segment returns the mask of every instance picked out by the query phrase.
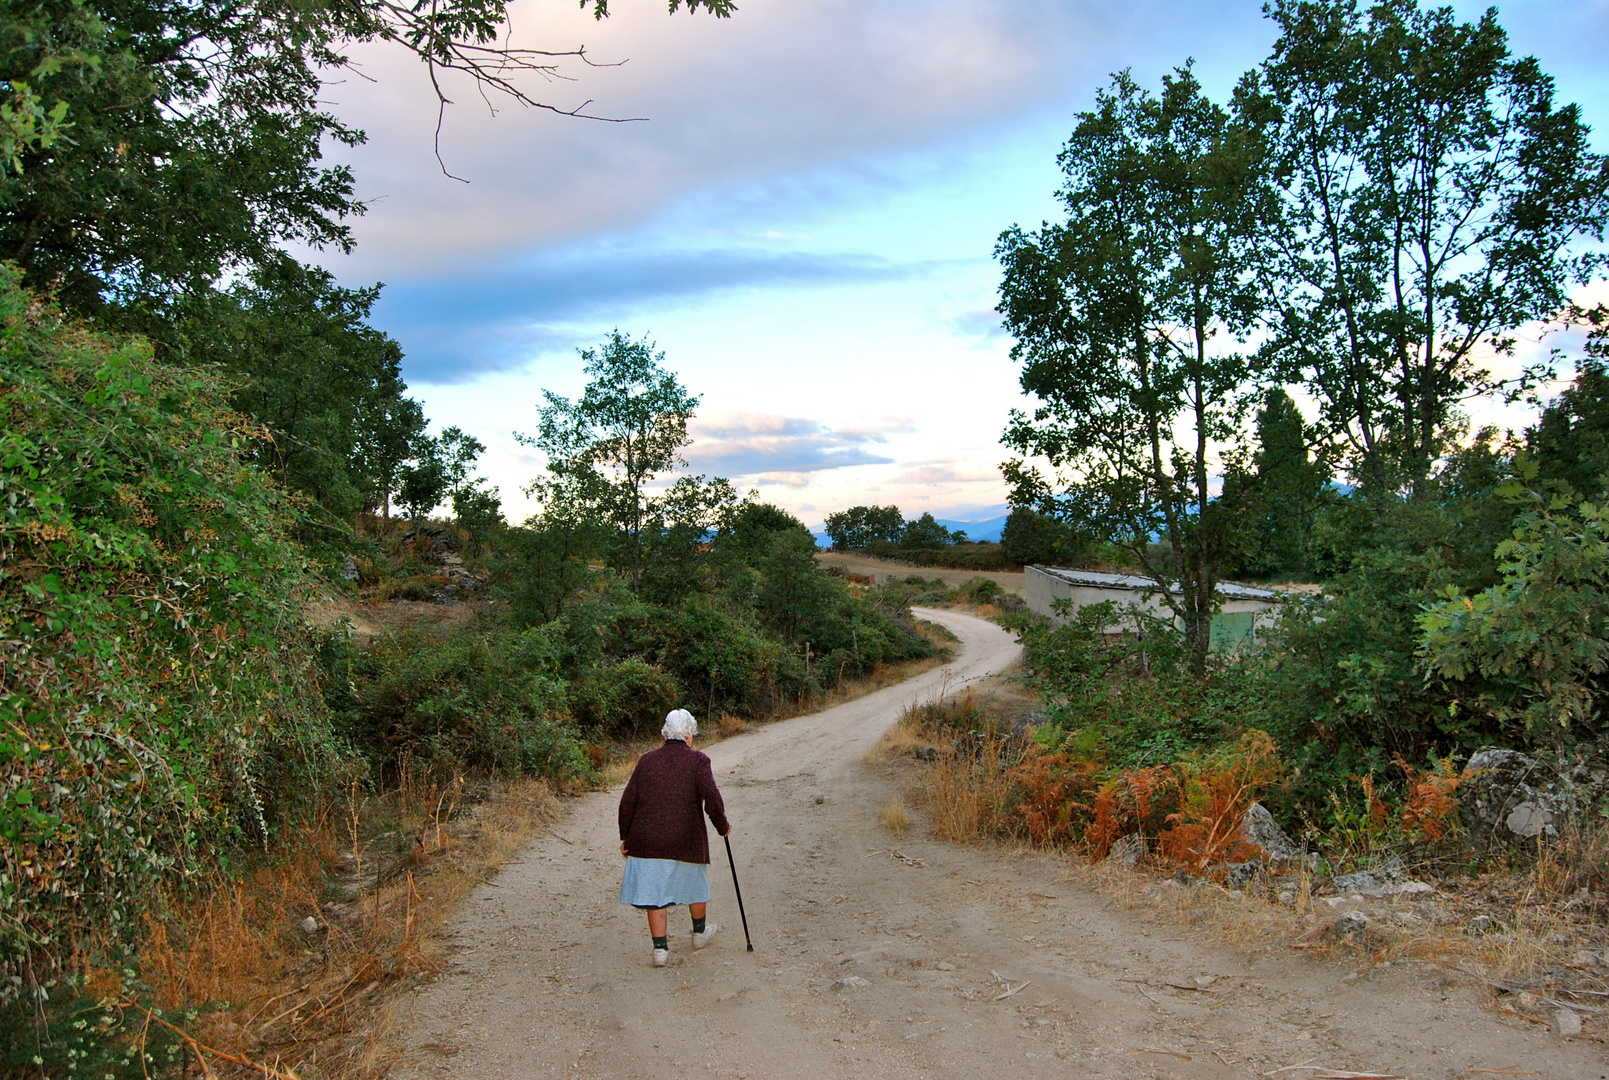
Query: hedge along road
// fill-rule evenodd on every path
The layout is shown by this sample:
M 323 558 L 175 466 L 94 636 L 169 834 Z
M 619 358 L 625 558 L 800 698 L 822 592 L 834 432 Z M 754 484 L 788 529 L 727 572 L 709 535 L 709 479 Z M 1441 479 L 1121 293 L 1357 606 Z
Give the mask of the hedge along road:
M 918 610 L 962 639 L 951 665 L 834 708 L 723 741 L 709 749 L 727 804 L 755 952 L 747 953 L 721 844 L 712 837 L 710 917 L 723 927 L 706 950 L 692 951 L 685 908 L 671 913 L 672 963 L 653 969 L 644 917 L 618 903 L 617 790 L 579 799 L 557 837 L 536 841 L 470 900 L 454 925 L 451 965 L 400 1008 L 405 1057 L 393 1075 L 493 1080 L 533 1078 L 804 1077 L 1254 1077 L 1284 1066 L 1305 1066 L 1281 1076 L 1306 1077 L 1323 1068 L 1438 1078 L 1516 1065 L 1539 1077 L 1577 1078 L 1609 1075 L 1600 1048 L 1498 1023 L 1469 990 L 1442 986 L 1428 973 L 1400 969 L 1345 985 L 1345 966 L 1283 956 L 1254 962 L 1143 920 L 1067 880 L 1059 859 L 891 837 L 877 817 L 896 782 L 862 760 L 907 705 L 961 688 L 1007 668 L 1021 654 L 1011 636 L 991 623 L 952 611 Z

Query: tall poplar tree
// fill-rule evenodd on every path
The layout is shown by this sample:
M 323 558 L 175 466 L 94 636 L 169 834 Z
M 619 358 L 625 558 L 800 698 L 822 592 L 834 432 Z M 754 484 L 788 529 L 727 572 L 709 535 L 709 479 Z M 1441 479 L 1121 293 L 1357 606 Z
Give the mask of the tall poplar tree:
M 623 535 L 633 590 L 640 589 L 644 524 L 653 510 L 645 488 L 652 480 L 685 463 L 680 453 L 688 444 L 687 425 L 701 399 L 686 392 L 675 375 L 662 366 L 666 355 L 646 339 L 633 340 L 616 329 L 601 346 L 580 351 L 590 380 L 579 399 L 574 401 L 545 390 L 538 434 L 519 438 L 546 454 L 548 474 L 530 487 L 551 517 L 570 520 L 565 524 L 602 523 Z
M 1003 234 L 996 251 L 1005 268 L 999 309 L 1013 336 L 1023 389 L 1039 399 L 1032 414 L 1015 413 L 1003 441 L 1021 456 L 1005 466 L 1014 505 L 1034 507 L 1126 548 L 1159 585 L 1157 593 L 1183 625 L 1197 671 L 1204 667 L 1223 551 L 1210 503 L 1210 444 L 1237 436 L 1249 369 L 1241 338 L 1258 311 L 1254 270 L 1259 232 L 1271 209 L 1258 134 L 1206 98 L 1188 65 L 1164 79 L 1159 97 L 1142 90 L 1127 72 L 1116 75 L 1075 129 L 1060 157 L 1067 220 L 1029 233 L 1016 226 Z M 1165 542 L 1166 557 L 1156 557 L 1153 536 Z M 1051 475 L 1027 460 L 1048 459 Z
M 1450 8 L 1421 9 L 1415 0 L 1274 0 L 1268 12 L 1281 33 L 1272 54 L 1241 94 L 1244 115 L 1267 125 L 1283 195 L 1282 229 L 1267 279 L 1273 337 L 1269 350 L 1286 382 L 1305 382 L 1321 404 L 1321 422 L 1361 483 L 1394 489 L 1419 483 L 1445 448 L 1461 400 L 1502 389 L 1482 358 L 1512 353 L 1517 327 L 1562 313 L 1570 290 L 1603 268 L 1602 253 L 1582 250 L 1583 242 L 1601 240 L 1609 207 L 1609 172 L 1603 155 L 1592 152 L 1578 106 L 1555 104 L 1553 82 L 1532 58 L 1514 58 L 1493 9 L 1473 22 L 1459 22 Z

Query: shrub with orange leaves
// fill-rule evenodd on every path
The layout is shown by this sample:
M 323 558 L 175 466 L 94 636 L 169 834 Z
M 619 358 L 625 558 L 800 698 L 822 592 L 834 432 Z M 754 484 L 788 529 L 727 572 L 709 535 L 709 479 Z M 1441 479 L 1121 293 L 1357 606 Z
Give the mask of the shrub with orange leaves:
M 1224 860 L 1249 858 L 1256 850 L 1241 838 L 1239 824 L 1249 804 L 1282 773 L 1275 742 L 1265 731 L 1248 731 L 1235 746 L 1207 757 L 1121 772 L 1102 779 L 1100 763 L 1063 751 L 1051 752 L 1032 745 L 1010 774 L 1019 829 L 1035 844 L 1068 844 L 1080 841 L 1092 858 L 1103 858 L 1118 838 L 1135 832 L 1155 840 L 1160 856 L 1199 868 Z
M 1118 838 L 1131 832 L 1155 836 L 1178 809 L 1183 789 L 1183 777 L 1177 766 L 1150 766 L 1121 774 L 1107 781 L 1097 794 L 1090 826 L 1085 833 L 1085 843 L 1093 857 L 1103 857 Z
M 1452 756 L 1436 761 L 1434 771 L 1422 771 L 1411 766 L 1398 754 L 1394 760 L 1407 777 L 1407 790 L 1400 809 L 1399 820 L 1404 834 L 1431 842 L 1440 841 L 1447 834 L 1449 821 L 1457 804 L 1454 796 L 1463 776 L 1454 768 Z
M 1063 844 L 1074 838 L 1091 811 L 1091 796 L 1096 793 L 1096 764 L 1092 761 L 1076 759 L 1063 752 L 1049 752 L 1031 744 L 1022 761 L 1011 770 L 1009 778 L 1016 791 L 1016 810 L 1021 820 L 1021 827 L 1034 844 Z
M 1175 767 L 1180 779 L 1181 796 L 1178 810 L 1167 816 L 1170 827 L 1157 838 L 1157 849 L 1163 857 L 1202 869 L 1212 863 L 1250 858 L 1257 849 L 1243 838 L 1239 827 L 1246 811 L 1261 791 L 1277 779 L 1281 771 L 1276 745 L 1268 733 L 1253 729 L 1245 733 L 1236 748 L 1218 753 L 1195 764 L 1181 763 Z

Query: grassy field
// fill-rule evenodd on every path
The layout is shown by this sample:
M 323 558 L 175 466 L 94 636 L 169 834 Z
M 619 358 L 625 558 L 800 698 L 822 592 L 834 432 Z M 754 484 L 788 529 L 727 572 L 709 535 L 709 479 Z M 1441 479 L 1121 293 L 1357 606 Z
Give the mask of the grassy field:
M 849 573 L 874 577 L 877 582 L 914 575 L 927 579 L 939 579 L 952 587 L 978 577 L 993 580 L 1009 591 L 1019 596 L 1025 596 L 1024 572 L 1020 571 L 981 571 L 935 567 L 920 567 L 849 552 L 822 551 L 817 554 L 818 565 L 828 569 L 837 567 Z

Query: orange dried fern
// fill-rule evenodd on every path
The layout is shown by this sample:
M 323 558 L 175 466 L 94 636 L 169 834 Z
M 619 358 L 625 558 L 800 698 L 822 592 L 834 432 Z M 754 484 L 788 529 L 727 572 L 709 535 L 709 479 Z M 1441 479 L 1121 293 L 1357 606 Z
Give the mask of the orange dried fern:
M 1422 771 L 1411 766 L 1398 754 L 1394 760 L 1407 777 L 1407 791 L 1400 810 L 1399 820 L 1404 833 L 1431 842 L 1438 841 L 1446 835 L 1451 817 L 1457 805 L 1454 795 L 1462 779 L 1461 774 L 1454 768 L 1451 756 L 1436 761 L 1435 771 Z
M 1251 803 L 1262 790 L 1277 779 L 1281 770 L 1276 744 L 1267 733 L 1256 730 L 1247 732 L 1236 749 L 1210 757 L 1193 768 L 1179 765 L 1182 793 L 1178 810 L 1168 815 L 1169 828 L 1158 837 L 1158 851 L 1165 857 L 1201 869 L 1213 863 L 1250 858 L 1258 850 L 1241 835 L 1240 824 Z

